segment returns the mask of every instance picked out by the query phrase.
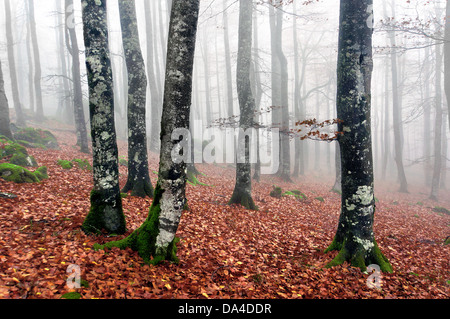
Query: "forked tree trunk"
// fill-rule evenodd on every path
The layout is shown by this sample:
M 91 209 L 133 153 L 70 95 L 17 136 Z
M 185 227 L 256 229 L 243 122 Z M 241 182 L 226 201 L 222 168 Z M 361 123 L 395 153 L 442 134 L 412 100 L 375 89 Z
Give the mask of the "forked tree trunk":
M 348 261 L 353 265 L 359 267 L 364 271 L 369 264 L 378 264 L 382 271 L 392 272 L 391 266 L 378 247 L 374 237 L 373 227 L 375 208 L 371 130 L 371 119 L 370 115 L 371 101 L 371 79 L 373 64 L 372 56 L 373 8 L 373 0 L 341 0 L 339 43 L 337 77 L 338 81 L 337 98 L 337 117 L 344 122 L 339 124 L 338 131 L 343 132 L 339 139 L 341 155 L 342 192 L 341 211 L 337 232 L 333 241 L 326 251 L 338 250 L 339 254 L 327 266 L 333 266 Z
M 125 193 L 131 190 L 131 196 L 147 197 L 145 196 L 153 197 L 153 188 L 149 175 L 146 130 L 146 98 L 147 80 L 145 72 L 145 66 L 140 47 L 135 5 L 133 0 L 119 0 L 120 15 L 122 31 L 123 46 L 125 54 L 126 65 L 128 73 L 128 176 L 127 181 L 122 191 Z
M 173 0 L 169 32 L 167 63 L 162 120 L 160 163 L 158 178 L 153 201 L 148 217 L 144 223 L 128 237 L 120 241 L 108 243 L 104 246 L 108 248 L 115 247 L 124 248 L 129 247 L 138 252 L 145 262 L 156 264 L 164 260 L 177 261 L 176 252 L 176 245 L 177 240 L 175 236 L 186 201 L 185 195 L 186 175 L 186 162 L 175 163 L 172 158 L 172 153 L 180 141 L 172 139 L 172 132 L 179 128 L 189 129 L 189 118 L 191 102 L 192 84 L 192 77 L 199 6 L 199 0 Z
M 240 110 L 240 130 L 238 148 L 238 159 L 240 156 L 243 160 L 238 160 L 236 167 L 236 184 L 231 198 L 228 204 L 240 204 L 246 208 L 254 210 L 257 209 L 251 195 L 251 175 L 250 152 L 250 139 L 242 135 L 245 131 L 253 126 L 253 121 L 255 105 L 255 100 L 251 91 L 250 72 L 252 54 L 251 50 L 252 46 L 252 0 L 240 0 L 239 31 L 238 59 L 237 62 L 237 87 Z
M 94 187 L 91 193 L 91 208 L 82 226 L 83 230 L 87 233 L 97 233 L 103 230 L 109 233 L 121 234 L 126 231 L 125 217 L 123 213 L 119 186 L 118 155 L 114 117 L 114 103 L 113 82 L 110 55 L 108 45 L 107 10 L 107 0 L 82 0 L 82 10 L 87 73 L 88 75 L 90 116 L 93 153 L 93 173 Z

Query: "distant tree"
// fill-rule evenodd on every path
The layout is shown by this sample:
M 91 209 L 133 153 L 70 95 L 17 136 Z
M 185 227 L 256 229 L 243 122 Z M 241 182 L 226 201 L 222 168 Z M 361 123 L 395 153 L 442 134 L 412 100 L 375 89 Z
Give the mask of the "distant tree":
M 67 33 L 66 46 L 72 57 L 72 76 L 74 100 L 73 107 L 74 120 L 77 134 L 77 142 L 80 146 L 81 153 L 89 153 L 88 140 L 83 103 L 83 96 L 81 84 L 80 54 L 75 26 L 75 21 L 70 20 L 74 19 L 73 6 L 73 0 L 65 0 L 65 12 L 66 22 L 65 27 Z
M 160 163 L 157 183 L 153 201 L 146 221 L 129 236 L 122 240 L 108 243 L 104 246 L 108 248 L 115 247 L 124 248 L 129 247 L 137 251 L 144 261 L 155 264 L 164 260 L 177 261 L 175 244 L 177 240 L 175 236 L 186 201 L 185 195 L 186 177 L 186 164 L 183 160 L 176 164 L 172 158 L 172 154 L 180 141 L 172 139 L 172 134 L 177 128 L 189 129 L 189 117 L 191 105 L 192 83 L 192 75 L 194 60 L 196 35 L 199 9 L 199 0 L 173 0 L 169 31 L 167 60 L 162 121 Z
M 10 0 L 5 0 L 5 26 L 7 45 L 7 51 L 9 68 L 11 81 L 12 95 L 14 108 L 16 113 L 17 125 L 22 126 L 26 126 L 26 121 L 23 113 L 22 106 L 20 99 L 18 85 L 16 67 L 15 57 L 14 50 L 14 41 L 12 29 L 12 16 L 11 9 Z
M 272 115 L 272 121 L 274 126 L 280 128 L 280 152 L 274 156 L 279 156 L 279 168 L 277 174 L 285 181 L 291 182 L 290 161 L 290 157 L 289 124 L 288 89 L 288 78 L 287 59 L 283 51 L 282 39 L 283 17 L 283 11 L 280 7 L 284 4 L 282 0 L 271 0 L 272 4 L 269 8 L 270 10 L 271 47 L 272 57 L 272 104 L 274 107 Z M 274 7 L 278 8 L 275 13 Z
M 144 61 L 140 47 L 135 5 L 134 0 L 119 0 L 120 18 L 122 30 L 122 38 L 128 76 L 128 178 L 122 192 L 132 191 L 131 195 L 142 197 L 148 196 L 153 198 L 153 187 L 150 180 L 148 162 L 146 128 L 146 100 L 147 80 Z
M 236 168 L 236 181 L 234 190 L 231 198 L 228 204 L 239 204 L 248 209 L 257 209 L 251 195 L 251 175 L 250 152 L 250 141 L 248 136 L 241 136 L 245 130 L 253 127 L 254 121 L 255 100 L 252 93 L 250 78 L 250 71 L 252 56 L 252 7 L 253 5 L 251 0 L 240 0 L 239 29 L 238 55 L 237 66 L 237 88 L 240 110 L 240 132 L 238 148 L 238 152 L 244 161 L 237 161 Z
M 13 139 L 13 136 L 10 127 L 9 107 L 7 97 L 5 91 L 3 75 L 2 66 L 0 61 L 0 135 L 2 135 L 10 139 Z
M 38 40 L 35 19 L 34 0 L 29 0 L 29 11 L 30 27 L 32 44 L 34 61 L 35 64 L 34 69 L 34 85 L 36 97 L 36 120 L 40 122 L 44 121 L 45 117 L 44 116 L 42 93 L 41 80 L 42 74 L 40 56 Z
M 93 173 L 94 187 L 91 193 L 91 208 L 82 226 L 83 230 L 87 233 L 96 233 L 104 230 L 110 233 L 120 234 L 126 231 L 125 217 L 123 213 L 119 184 L 118 159 L 118 150 L 116 142 L 116 137 L 114 117 L 114 102 L 112 70 L 108 45 L 107 10 L 107 0 L 82 0 L 82 14 L 83 18 L 86 65 L 88 75 L 90 115 L 93 156 Z
M 388 261 L 381 252 L 374 237 L 373 228 L 375 208 L 373 168 L 371 129 L 371 79 L 373 66 L 372 51 L 373 15 L 373 0 L 341 0 L 337 77 L 337 115 L 340 120 L 338 130 L 343 133 L 337 138 L 340 144 L 342 189 L 341 212 L 337 231 L 333 241 L 326 251 L 336 250 L 340 252 L 327 266 L 333 266 L 347 261 L 363 270 L 370 264 L 378 264 L 383 272 L 391 272 L 392 268 Z

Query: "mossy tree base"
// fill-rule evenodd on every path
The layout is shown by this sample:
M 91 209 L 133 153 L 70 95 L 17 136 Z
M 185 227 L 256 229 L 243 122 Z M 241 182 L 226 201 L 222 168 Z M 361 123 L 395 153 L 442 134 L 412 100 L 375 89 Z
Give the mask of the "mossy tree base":
M 154 194 L 154 190 L 152 185 L 149 181 L 145 181 L 141 179 L 139 180 L 134 180 L 130 178 L 129 177 L 126 183 L 121 192 L 124 193 L 131 191 L 131 196 L 134 196 L 144 198 L 148 196 L 148 197 L 153 198 Z
M 117 247 L 121 249 L 130 248 L 135 251 L 137 251 L 139 255 L 146 263 L 155 265 L 165 260 L 177 263 L 180 262 L 176 255 L 177 250 L 176 245 L 180 238 L 175 237 L 175 238 L 166 249 L 157 248 L 156 241 L 159 234 L 159 226 L 160 204 L 161 194 L 155 193 L 155 198 L 150 209 L 148 217 L 144 223 L 140 227 L 127 237 L 121 240 L 109 242 L 104 245 L 96 245 L 95 249 L 110 249 L 114 247 Z
M 228 204 L 230 205 L 234 204 L 238 204 L 248 209 L 253 210 L 258 210 L 258 208 L 251 196 L 251 195 L 244 191 L 239 189 L 240 188 L 235 188 L 235 189 L 230 200 Z
M 119 191 L 115 192 L 111 190 L 105 190 L 99 191 L 93 190 L 91 193 L 91 207 L 89 212 L 82 225 L 82 228 L 85 233 L 101 233 L 103 230 L 110 234 L 122 234 L 126 232 L 126 228 L 125 217 L 123 213 L 121 197 Z
M 393 269 L 387 258 L 383 255 L 376 242 L 376 240 L 373 240 L 373 246 L 367 251 L 362 244 L 358 244 L 353 241 L 346 240 L 342 243 L 340 243 L 335 239 L 325 251 L 325 253 L 332 251 L 339 251 L 338 255 L 325 266 L 328 268 L 335 266 L 340 265 L 346 261 L 350 263 L 352 266 L 360 268 L 362 271 L 366 271 L 367 267 L 372 264 L 377 264 L 382 272 L 392 273 Z

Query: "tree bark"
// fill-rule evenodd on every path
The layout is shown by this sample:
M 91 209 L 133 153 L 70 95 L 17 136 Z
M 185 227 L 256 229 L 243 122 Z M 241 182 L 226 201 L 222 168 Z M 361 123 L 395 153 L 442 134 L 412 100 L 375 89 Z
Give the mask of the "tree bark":
M 7 97 L 5 92 L 3 74 L 1 62 L 0 63 L 0 135 L 2 135 L 12 140 L 14 139 L 10 128 L 10 123 L 9 106 Z
M 185 204 L 186 162 L 175 163 L 172 158 L 172 154 L 180 141 L 172 140 L 172 132 L 179 128 L 189 129 L 189 118 L 191 102 L 192 84 L 192 77 L 199 6 L 199 0 L 174 0 L 173 2 L 170 22 L 166 74 L 162 120 L 160 163 L 158 178 L 153 202 L 147 219 L 140 228 L 135 231 L 129 236 L 121 241 L 111 242 L 105 245 L 107 248 L 114 247 L 124 248 L 129 247 L 138 252 L 145 262 L 155 264 L 164 260 L 177 261 L 176 252 L 176 233 Z
M 91 193 L 91 208 L 82 226 L 83 230 L 87 233 L 97 233 L 103 230 L 109 233 L 121 234 L 126 231 L 125 217 L 123 213 L 119 184 L 118 159 L 118 150 L 116 142 L 116 137 L 114 117 L 114 103 L 113 82 L 110 55 L 108 45 L 107 10 L 106 0 L 82 0 L 82 14 L 83 18 L 86 65 L 88 76 L 91 131 L 93 150 L 93 173 L 94 187 Z
M 253 120 L 255 105 L 255 100 L 252 94 L 250 76 L 250 71 L 252 56 L 252 7 L 253 5 L 251 0 L 240 0 L 239 29 L 239 38 L 237 68 L 237 88 L 240 110 L 240 130 L 238 148 L 238 158 L 243 157 L 244 161 L 237 161 L 236 170 L 236 184 L 232 195 L 229 204 L 239 204 L 248 209 L 256 210 L 257 208 L 251 196 L 251 175 L 250 152 L 250 137 L 244 136 L 243 132 L 253 127 Z
M 12 22 L 10 0 L 5 0 L 5 26 L 7 45 L 8 62 L 9 66 L 11 82 L 13 103 L 16 114 L 17 126 L 25 126 L 26 122 L 22 108 L 22 104 L 21 104 L 18 86 L 15 58 L 14 49 L 14 42 L 12 28 Z
M 149 175 L 146 130 L 146 101 L 147 79 L 145 72 L 145 66 L 139 42 L 139 37 L 134 0 L 119 0 L 120 19 L 122 30 L 122 37 L 126 63 L 128 74 L 128 175 L 127 181 L 122 191 L 125 193 L 131 190 L 131 196 L 147 197 L 145 196 L 153 197 L 153 188 Z
M 387 259 L 382 254 L 374 238 L 373 227 L 375 208 L 371 130 L 371 78 L 373 65 L 372 52 L 373 14 L 373 0 L 341 0 L 340 9 L 340 24 L 337 74 L 338 81 L 337 96 L 337 117 L 344 122 L 338 124 L 338 131 L 345 133 L 339 139 L 341 151 L 342 194 L 341 205 L 341 211 L 338 228 L 333 241 L 326 251 L 339 250 L 339 254 L 327 265 L 330 267 L 348 261 L 353 265 L 359 267 L 364 271 L 368 265 L 374 263 L 379 265 L 381 270 L 389 272 L 393 270 Z
M 73 0 L 65 0 L 66 16 L 66 31 L 68 34 L 66 45 L 72 57 L 72 75 L 74 94 L 73 112 L 75 125 L 77 133 L 77 141 L 80 146 L 81 153 L 89 153 L 88 139 L 86 125 L 83 103 L 83 96 L 81 84 L 80 57 L 80 53 L 78 45 L 78 41 L 75 28 L 75 23 L 72 25 L 67 25 L 67 21 L 74 14 L 67 9 L 72 8 L 73 11 Z

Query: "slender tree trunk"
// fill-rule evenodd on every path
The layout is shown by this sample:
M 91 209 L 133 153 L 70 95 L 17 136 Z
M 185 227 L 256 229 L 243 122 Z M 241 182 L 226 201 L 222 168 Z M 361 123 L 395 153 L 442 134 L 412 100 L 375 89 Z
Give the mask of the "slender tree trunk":
M 259 42 L 257 13 L 255 11 L 253 14 L 253 34 L 254 42 L 253 49 L 252 78 L 254 83 L 253 88 L 253 95 L 255 98 L 254 127 L 258 127 L 262 119 L 260 112 L 261 101 L 263 92 L 262 88 L 260 72 L 259 59 Z M 258 182 L 260 181 L 261 172 L 260 149 L 261 146 L 260 133 L 258 129 L 256 139 L 257 146 L 256 153 L 256 162 L 254 166 L 254 172 L 253 179 Z
M 448 123 L 450 129 L 450 1 L 447 1 L 446 8 L 445 28 L 444 49 L 444 88 L 447 102 L 448 114 Z
M 336 141 L 335 144 L 335 183 L 332 189 L 332 191 L 336 192 L 337 193 L 341 193 L 342 191 L 341 182 L 342 180 L 341 175 L 342 177 L 341 170 L 341 160 L 340 147 L 339 142 Z
M 237 68 L 237 89 L 240 108 L 240 133 L 238 149 L 238 158 L 243 157 L 244 161 L 237 161 L 236 172 L 236 184 L 231 198 L 228 204 L 239 204 L 248 209 L 256 210 L 257 208 L 251 196 L 251 175 L 250 152 L 250 137 L 243 136 L 246 130 L 253 127 L 253 120 L 255 105 L 255 100 L 252 94 L 250 78 L 250 71 L 252 56 L 251 50 L 252 48 L 252 7 L 253 5 L 251 0 L 240 0 L 239 29 L 239 38 Z
M 398 177 L 400 184 L 399 192 L 407 193 L 408 189 L 407 180 L 404 168 L 403 161 L 403 151 L 404 147 L 403 134 L 402 113 L 401 109 L 398 85 L 399 85 L 398 76 L 398 68 L 397 55 L 395 51 L 396 46 L 395 33 L 393 30 L 388 33 L 391 42 L 391 46 L 394 50 L 391 54 L 392 87 L 393 111 L 393 125 L 394 133 L 395 155 L 395 160 L 397 168 Z M 392 1 L 392 13 L 394 17 L 395 15 L 394 4 Z
M 282 33 L 283 11 L 279 9 L 275 12 L 273 5 L 280 6 L 281 2 L 277 0 L 270 7 L 271 48 L 272 54 L 272 104 L 274 108 L 272 114 L 273 127 L 280 129 L 280 150 L 279 154 L 275 154 L 278 158 L 280 166 L 277 174 L 285 181 L 291 182 L 290 175 L 290 158 L 289 129 L 288 87 L 287 66 L 287 60 L 282 49 Z
M 9 66 L 11 82 L 12 90 L 13 103 L 16 114 L 17 124 L 19 126 L 26 126 L 26 121 L 23 112 L 19 93 L 17 77 L 16 68 L 14 49 L 14 41 L 12 29 L 12 22 L 10 0 L 5 0 L 5 26 L 7 45 L 8 62 Z
M 227 95 L 228 114 L 228 118 L 231 118 L 234 114 L 234 106 L 233 87 L 232 83 L 231 62 L 231 55 L 230 48 L 228 20 L 227 7 L 227 0 L 223 0 L 223 12 L 224 34 L 224 47 L 226 79 Z
M 29 2 L 30 24 L 31 36 L 33 51 L 35 66 L 34 80 L 36 99 L 36 121 L 41 122 L 45 120 L 43 106 L 41 82 L 42 73 L 41 68 L 40 54 L 39 50 L 35 19 L 34 8 L 34 0 L 28 0 Z
M 120 17 L 122 30 L 122 37 L 126 63 L 126 67 L 128 72 L 128 171 L 128 178 L 122 192 L 132 191 L 131 195 L 143 197 L 148 196 L 153 198 L 153 188 L 149 174 L 147 149 L 146 126 L 146 98 L 147 80 L 145 72 L 145 66 L 140 47 L 135 5 L 133 0 L 119 0 Z
M 26 4 L 27 16 L 27 21 L 26 26 L 27 24 L 26 48 L 27 52 L 28 70 L 28 84 L 29 104 L 28 106 L 34 115 L 35 109 L 35 98 L 34 94 L 33 75 L 33 67 L 34 67 L 32 51 L 31 42 L 31 29 L 29 15 L 29 4 L 27 0 L 25 3 Z
M 333 266 L 348 261 L 354 266 L 360 267 L 364 271 L 368 265 L 374 263 L 379 265 L 382 271 L 392 272 L 392 268 L 388 261 L 382 254 L 374 238 L 373 228 L 375 208 L 371 129 L 371 78 L 373 65 L 372 52 L 373 12 L 373 0 L 341 0 L 337 77 L 338 81 L 337 96 L 337 117 L 344 122 L 338 124 L 338 131 L 345 132 L 339 139 L 341 149 L 342 185 L 341 213 L 338 227 L 334 240 L 326 251 L 338 250 L 339 254 L 327 266 Z
M 10 128 L 10 123 L 9 106 L 7 97 L 5 91 L 3 75 L 2 66 L 0 61 L 0 135 L 2 135 L 8 138 L 13 140 L 14 139 Z
M 69 95 L 70 90 L 69 85 L 69 76 L 67 70 L 67 63 L 65 51 L 66 46 L 65 39 L 66 29 L 66 25 L 67 21 L 65 12 L 68 8 L 66 5 L 64 10 L 62 7 L 62 3 L 58 1 L 57 4 L 57 11 L 59 12 L 57 16 L 57 23 L 58 27 L 56 29 L 58 42 L 59 60 L 59 64 L 61 71 L 62 78 L 61 81 L 63 90 L 62 99 L 60 106 L 57 112 L 58 118 L 68 124 L 68 111 L 74 108 L 69 107 L 71 106 Z M 63 22 L 63 18 L 66 19 L 66 23 Z M 29 55 L 29 60 L 33 60 L 31 59 L 31 55 Z M 30 65 L 33 64 L 29 62 Z
M 83 18 L 86 65 L 88 76 L 91 131 L 93 150 L 93 173 L 94 187 L 91 193 L 91 208 L 82 226 L 83 230 L 87 233 L 96 233 L 104 230 L 109 233 L 121 234 L 126 231 L 125 217 L 123 213 L 119 184 L 118 157 L 114 117 L 114 103 L 113 82 L 110 55 L 108 45 L 107 8 L 107 0 L 82 0 L 82 14 Z
M 77 141 L 80 146 L 81 153 L 89 153 L 88 139 L 86 125 L 83 103 L 83 96 L 81 82 L 80 59 L 80 54 L 75 27 L 75 23 L 73 20 L 73 25 L 66 25 L 66 31 L 68 34 L 66 45 L 72 57 L 72 76 L 74 93 L 73 108 L 74 120 L 77 133 Z M 72 17 L 73 19 L 73 0 L 65 0 L 66 16 L 66 23 Z M 72 11 L 69 10 L 71 7 Z
M 424 98 L 424 118 L 423 116 L 424 121 L 423 125 L 424 137 L 423 151 L 424 155 L 424 177 L 426 186 L 431 186 L 431 176 L 430 172 L 432 171 L 431 158 L 431 121 L 431 114 L 430 83 L 430 70 L 429 63 L 425 63 Z M 427 58 L 430 54 L 430 50 L 428 46 L 424 51 Z
M 438 43 L 435 47 L 436 53 L 436 84 L 435 93 L 436 97 L 435 102 L 435 115 L 434 138 L 434 158 L 433 173 L 432 177 L 430 199 L 438 201 L 439 196 L 439 192 L 441 175 L 442 159 L 442 130 L 443 118 L 442 103 L 441 84 L 442 58 L 441 47 Z
M 151 116 L 150 129 L 150 141 L 149 146 L 150 150 L 157 152 L 159 149 L 159 137 L 161 122 L 161 115 L 160 108 L 161 94 L 158 85 L 159 79 L 156 78 L 154 61 L 155 53 L 154 47 L 152 18 L 153 18 L 150 5 L 150 1 L 144 1 L 146 20 L 145 18 L 146 26 L 146 46 L 147 54 L 146 58 L 147 64 L 147 77 L 150 93 L 150 112 Z
M 192 76 L 199 6 L 199 0 L 173 0 L 169 31 L 169 35 L 162 121 L 160 163 L 158 178 L 153 202 L 147 219 L 142 226 L 125 239 L 115 242 L 110 242 L 104 246 L 108 247 L 131 248 L 137 251 L 146 262 L 155 264 L 164 260 L 178 261 L 176 254 L 176 245 L 177 240 L 175 236 L 186 201 L 185 195 L 186 175 L 186 162 L 175 163 L 172 158 L 172 153 L 180 141 L 172 141 L 172 132 L 180 128 L 189 129 L 189 118 L 191 102 L 192 84 Z

